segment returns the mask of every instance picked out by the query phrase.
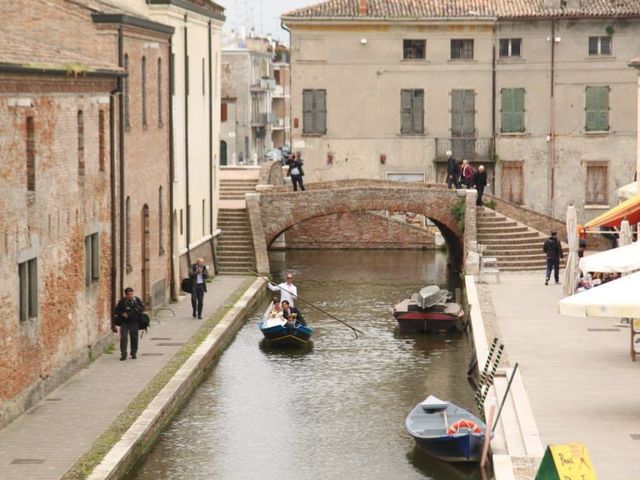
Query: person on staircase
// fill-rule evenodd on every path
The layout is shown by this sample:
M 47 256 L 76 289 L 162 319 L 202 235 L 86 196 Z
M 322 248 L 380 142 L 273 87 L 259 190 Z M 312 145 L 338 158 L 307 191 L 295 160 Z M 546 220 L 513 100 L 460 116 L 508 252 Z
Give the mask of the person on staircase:
M 546 255 L 546 268 L 545 285 L 548 285 L 552 269 L 553 269 L 554 275 L 555 283 L 559 285 L 559 272 L 560 260 L 563 256 L 562 246 L 557 237 L 557 231 L 552 231 L 550 237 L 543 243 L 543 250 Z
M 483 206 L 482 199 L 484 190 L 487 185 L 487 177 L 484 165 L 480 165 L 477 171 L 473 174 L 472 181 L 472 185 L 477 191 L 477 195 L 476 206 Z

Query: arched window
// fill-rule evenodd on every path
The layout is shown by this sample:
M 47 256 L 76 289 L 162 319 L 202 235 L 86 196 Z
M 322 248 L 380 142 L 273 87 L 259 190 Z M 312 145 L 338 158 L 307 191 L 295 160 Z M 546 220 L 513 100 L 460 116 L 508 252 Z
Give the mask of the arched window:
M 131 202 L 130 197 L 127 197 L 125 204 L 125 259 L 127 272 L 132 271 L 131 256 L 131 233 L 130 235 L 131 227 Z
M 124 54 L 124 68 L 126 75 L 123 81 L 123 85 L 124 93 L 123 91 L 124 99 L 124 123 L 126 128 L 130 128 L 130 117 L 129 113 L 130 109 L 129 74 L 129 59 L 128 54 Z
M 161 257 L 164 253 L 163 238 L 163 222 L 164 218 L 163 199 L 163 189 L 160 185 L 158 192 L 158 211 L 159 215 L 158 222 L 159 246 L 159 254 Z
M 146 57 L 143 55 L 141 65 L 141 92 L 142 114 L 142 121 L 143 127 L 147 127 L 147 92 L 146 85 Z
M 162 59 L 158 57 L 157 64 L 157 101 L 158 123 L 158 127 L 163 127 L 163 118 L 162 101 L 163 97 L 162 88 Z

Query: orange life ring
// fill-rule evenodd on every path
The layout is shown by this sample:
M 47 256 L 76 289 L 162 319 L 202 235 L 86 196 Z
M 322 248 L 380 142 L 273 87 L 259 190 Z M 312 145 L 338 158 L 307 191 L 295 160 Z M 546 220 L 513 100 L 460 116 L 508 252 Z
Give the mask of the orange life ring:
M 452 424 L 447 430 L 447 434 L 452 435 L 458 432 L 458 430 L 464 428 L 469 430 L 475 433 L 481 433 L 481 428 L 472 421 L 470 420 L 461 419 Z

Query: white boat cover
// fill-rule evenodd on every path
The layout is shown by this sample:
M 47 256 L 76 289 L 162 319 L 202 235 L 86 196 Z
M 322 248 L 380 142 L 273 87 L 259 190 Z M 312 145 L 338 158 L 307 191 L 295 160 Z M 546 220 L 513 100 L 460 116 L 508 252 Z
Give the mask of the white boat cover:
M 417 303 L 419 307 L 425 309 L 442 302 L 446 300 L 446 291 L 441 290 L 439 286 L 435 285 L 431 285 L 421 289 L 417 296 Z
M 640 272 L 631 274 L 564 298 L 559 303 L 559 312 L 563 315 L 583 317 L 602 317 L 623 318 L 627 317 L 634 318 L 640 318 L 640 282 Z
M 449 404 L 449 402 L 443 401 L 432 395 L 429 395 L 425 400 L 420 403 L 423 409 L 428 411 L 429 410 L 436 411 L 445 410 Z
M 591 255 L 585 256 L 580 260 L 579 265 L 580 270 L 584 272 L 610 272 L 629 273 L 640 269 L 640 242 L 635 242 L 631 244 L 621 247 L 608 250 Z
M 264 320 L 263 325 L 264 328 L 268 328 L 276 326 L 281 326 L 286 324 L 286 320 L 281 316 L 278 316 Z

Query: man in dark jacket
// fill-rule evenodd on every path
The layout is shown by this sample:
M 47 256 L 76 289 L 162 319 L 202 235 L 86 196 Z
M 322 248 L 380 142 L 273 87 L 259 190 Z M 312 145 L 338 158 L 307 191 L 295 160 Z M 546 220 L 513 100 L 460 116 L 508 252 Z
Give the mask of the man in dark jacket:
M 543 250 L 546 254 L 546 270 L 545 285 L 548 285 L 552 268 L 554 272 L 555 283 L 559 284 L 559 270 L 560 260 L 563 256 L 562 246 L 556 235 L 558 234 L 553 230 L 550 237 L 544 241 Z
M 473 174 L 472 181 L 472 186 L 476 188 L 477 192 L 476 206 L 483 206 L 482 199 L 484 190 L 487 185 L 487 177 L 484 165 L 480 165 L 477 171 Z
M 291 306 L 287 300 L 283 300 L 281 303 L 283 311 L 283 317 L 285 318 L 295 325 L 300 324 L 306 327 L 306 323 L 302 315 L 299 310 L 295 307 Z
M 138 323 L 140 315 L 144 312 L 144 307 L 143 303 L 139 297 L 135 296 L 133 288 L 127 287 L 124 291 L 125 295 L 118 303 L 115 308 L 115 312 L 117 319 L 117 323 L 120 328 L 120 347 L 121 355 L 120 360 L 123 361 L 127 359 L 127 348 L 128 338 L 130 338 L 131 348 L 131 358 L 136 360 L 137 356 L 139 327 Z
M 191 267 L 189 276 L 192 282 L 191 298 L 192 308 L 192 315 L 195 319 L 197 314 L 198 319 L 202 319 L 203 304 L 204 294 L 207 290 L 206 281 L 209 275 L 207 267 L 204 263 L 204 258 L 198 258 L 196 262 Z
M 459 169 L 458 164 L 456 160 L 453 156 L 450 150 L 446 152 L 447 158 L 447 186 L 450 190 L 454 185 L 456 189 L 461 187 L 458 182 L 459 176 Z
M 304 171 L 302 166 L 303 164 L 300 152 L 297 152 L 297 155 L 292 153 L 287 164 L 289 166 L 288 175 L 290 175 L 292 182 L 294 191 L 297 191 L 299 185 L 301 190 L 304 191 L 305 189 L 303 182 Z

